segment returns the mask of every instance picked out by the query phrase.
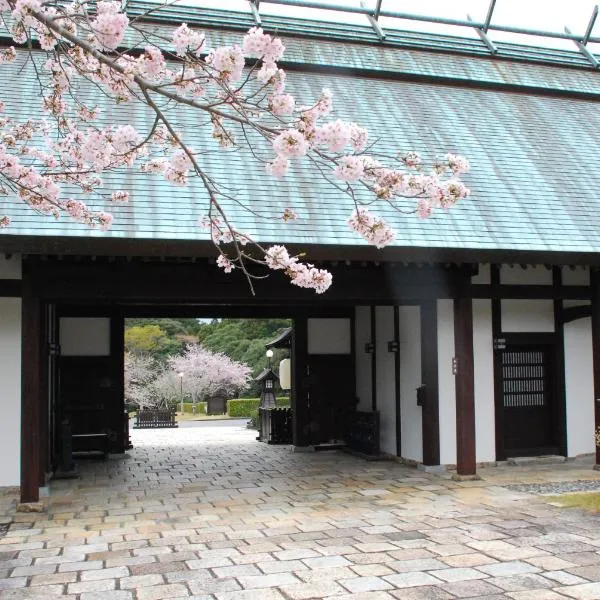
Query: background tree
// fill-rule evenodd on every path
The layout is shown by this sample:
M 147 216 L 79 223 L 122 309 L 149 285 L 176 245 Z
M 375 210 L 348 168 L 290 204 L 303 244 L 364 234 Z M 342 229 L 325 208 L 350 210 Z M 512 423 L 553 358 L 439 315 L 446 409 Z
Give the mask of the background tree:
M 139 410 L 156 407 L 157 401 L 156 395 L 153 392 L 153 385 L 159 372 L 158 366 L 155 360 L 151 356 L 140 354 L 133 354 L 126 351 L 124 365 L 124 385 L 125 403 L 136 406 Z
M 230 395 L 242 390 L 247 386 L 250 376 L 250 369 L 247 365 L 236 362 L 221 352 L 212 352 L 198 344 L 189 344 L 182 355 L 169 358 L 169 368 L 174 373 L 183 373 L 183 381 L 186 392 L 190 394 L 194 403 L 205 400 L 219 392 Z
M 169 356 L 181 352 L 184 344 L 183 341 L 173 336 L 168 335 L 161 327 L 155 324 L 146 324 L 130 327 L 126 327 L 124 337 L 125 351 L 138 356 L 149 355 L 155 359 L 164 360 Z

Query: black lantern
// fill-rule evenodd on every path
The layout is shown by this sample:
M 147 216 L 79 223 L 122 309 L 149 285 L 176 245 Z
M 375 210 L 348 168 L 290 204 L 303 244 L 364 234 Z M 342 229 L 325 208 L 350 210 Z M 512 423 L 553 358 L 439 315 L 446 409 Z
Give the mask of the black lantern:
M 277 376 L 270 367 L 265 369 L 256 377 L 256 381 L 262 384 L 261 398 L 259 408 L 272 408 L 276 407 L 275 392 L 275 383 L 277 380 Z

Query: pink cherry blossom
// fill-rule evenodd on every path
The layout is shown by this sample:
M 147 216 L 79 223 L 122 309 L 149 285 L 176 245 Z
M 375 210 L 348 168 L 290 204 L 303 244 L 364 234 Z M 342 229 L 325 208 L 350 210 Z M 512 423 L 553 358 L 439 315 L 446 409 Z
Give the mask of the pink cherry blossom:
M 211 50 L 206 60 L 207 63 L 218 72 L 219 78 L 229 83 L 236 83 L 241 77 L 245 62 L 241 48 L 237 45 L 226 47 L 221 47 Z
M 290 162 L 289 160 L 283 156 L 276 156 L 272 162 L 266 164 L 266 171 L 269 175 L 277 177 L 282 177 L 287 174 Z
M 350 183 L 360 180 L 364 175 L 364 162 L 361 156 L 343 156 L 334 170 L 334 172 L 337 178 Z
M 282 58 L 285 48 L 279 38 L 275 38 L 263 32 L 262 28 L 256 27 L 252 27 L 244 37 L 242 47 L 245 54 L 252 57 L 261 58 L 268 62 L 274 63 Z
M 92 29 L 98 49 L 103 50 L 113 50 L 117 48 L 123 39 L 129 22 L 128 17 L 121 10 L 121 3 L 114 1 L 108 1 L 100 0 L 97 4 L 97 16 L 91 23 Z M 29 2 L 33 0 L 25 0 Z
M 182 57 L 187 54 L 188 50 L 197 57 L 201 55 L 204 49 L 205 41 L 205 37 L 202 33 L 189 29 L 186 23 L 184 23 L 174 31 L 172 39 L 177 55 Z
M 361 207 L 354 210 L 348 222 L 351 228 L 368 242 L 374 245 L 378 248 L 382 248 L 392 242 L 395 237 L 394 233 L 381 217 L 374 216 L 366 207 Z
M 321 144 L 326 145 L 329 150 L 335 152 L 341 151 L 350 142 L 352 135 L 352 125 L 342 120 L 336 120 L 336 121 L 325 124 L 318 131 L 318 142 Z
M 217 265 L 225 271 L 225 273 L 231 273 L 235 266 L 228 257 L 223 254 L 220 254 L 217 259 Z
M 279 134 L 273 141 L 273 148 L 278 155 L 286 157 L 300 157 L 305 155 L 308 150 L 308 145 L 304 136 L 298 130 L 290 129 Z
M 119 191 L 114 191 L 111 196 L 112 200 L 115 202 L 128 202 L 129 200 L 129 192 L 121 190 L 117 190 Z
M 295 100 L 293 96 L 289 94 L 276 94 L 271 96 L 269 100 L 269 106 L 273 114 L 280 116 L 285 116 L 290 115 L 294 112 L 295 104 Z

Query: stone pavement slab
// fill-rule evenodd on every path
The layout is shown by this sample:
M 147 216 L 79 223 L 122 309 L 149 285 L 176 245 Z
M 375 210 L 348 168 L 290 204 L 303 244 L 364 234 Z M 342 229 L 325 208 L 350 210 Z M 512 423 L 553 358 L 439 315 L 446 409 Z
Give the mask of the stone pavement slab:
M 80 463 L 80 479 L 52 482 L 47 513 L 15 513 L 16 496 L 0 495 L 0 522 L 11 523 L 0 537 L 0 599 L 5 600 L 48 600 L 54 596 L 75 600 L 313 600 L 324 598 L 367 600 L 452 600 L 460 598 L 531 600 L 600 599 L 600 516 L 549 505 L 542 496 L 504 487 L 507 483 L 544 485 L 600 479 L 600 474 L 579 463 L 537 467 L 500 467 L 481 470 L 482 481 L 453 482 L 449 473 L 430 474 L 391 462 L 367 462 L 341 452 L 293 453 L 286 447 L 256 443 L 254 432 L 238 426 L 133 431 L 134 449 L 121 457 Z

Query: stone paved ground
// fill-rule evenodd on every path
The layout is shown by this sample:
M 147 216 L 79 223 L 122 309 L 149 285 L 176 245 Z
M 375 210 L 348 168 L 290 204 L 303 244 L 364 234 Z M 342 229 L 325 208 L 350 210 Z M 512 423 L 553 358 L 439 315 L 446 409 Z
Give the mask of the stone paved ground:
M 81 600 L 156 600 L 174 598 L 205 600 L 295 600 L 328 598 L 364 600 L 481 598 L 525 600 L 600 599 L 600 517 L 548 505 L 542 497 L 506 490 L 504 483 L 591 479 L 600 477 L 585 465 L 492 468 L 482 471 L 485 481 L 459 483 L 388 462 L 366 462 L 342 453 L 291 453 L 287 447 L 268 446 L 254 441 L 255 433 L 238 427 L 230 428 L 209 427 L 133 432 L 134 450 L 125 458 L 83 464 L 81 480 L 53 483 L 47 514 L 13 514 L 15 497 L 0 497 L 0 513 L 15 517 L 6 536 L 0 538 L 0 599 L 62 597 Z

